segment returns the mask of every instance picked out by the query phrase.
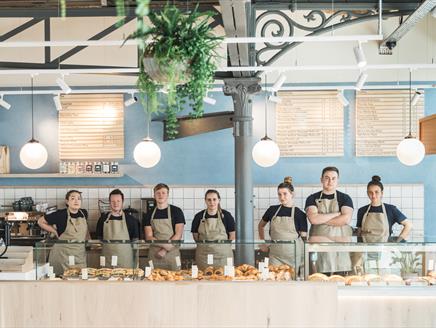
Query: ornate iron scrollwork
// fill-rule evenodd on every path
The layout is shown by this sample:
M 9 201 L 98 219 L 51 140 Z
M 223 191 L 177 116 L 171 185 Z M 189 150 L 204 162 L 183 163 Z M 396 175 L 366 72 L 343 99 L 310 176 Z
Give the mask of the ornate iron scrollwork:
M 325 11 L 319 10 L 313 10 L 302 16 L 308 24 L 304 25 L 289 16 L 283 11 L 274 10 L 270 11 L 266 11 L 256 18 L 256 31 L 260 28 L 261 37 L 275 36 L 273 37 L 295 36 L 296 29 L 308 32 L 305 36 L 312 36 L 321 34 L 353 24 L 378 18 L 378 13 L 374 10 L 367 10 L 358 12 L 349 10 L 339 10 L 333 13 L 328 16 Z M 288 51 L 302 42 L 291 42 L 271 43 L 265 42 L 263 48 L 256 50 L 256 62 L 258 66 L 269 66 Z M 383 17 L 402 16 L 408 13 L 401 11 L 383 14 Z M 272 56 L 265 55 L 272 52 Z M 338 22 L 337 17 L 340 17 Z

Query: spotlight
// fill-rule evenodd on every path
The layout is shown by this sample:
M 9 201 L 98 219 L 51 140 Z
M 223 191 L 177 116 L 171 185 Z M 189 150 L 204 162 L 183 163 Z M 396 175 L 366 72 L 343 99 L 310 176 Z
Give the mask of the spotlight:
M 216 103 L 216 99 L 206 96 L 203 99 L 204 102 L 211 105 L 215 105 Z
M 0 95 L 0 106 L 6 109 L 7 110 L 9 110 L 11 108 L 11 104 L 10 104 L 4 100 L 4 95 L 2 95 L 4 94 Z
M 369 75 L 363 72 L 359 75 L 359 76 L 355 86 L 356 90 L 361 90 L 361 89 L 364 85 L 368 76 Z
M 344 107 L 348 106 L 349 104 L 349 102 L 344 95 L 343 91 L 338 91 L 337 96 L 338 99 Z
M 367 64 L 366 58 L 360 43 L 359 44 L 359 45 L 355 47 L 354 48 L 354 52 L 357 64 L 359 68 L 362 68 L 366 66 Z
M 412 106 L 415 106 L 418 102 L 422 94 L 421 92 L 417 91 L 416 91 L 412 98 L 411 103 Z
M 282 73 L 281 73 L 278 78 L 273 85 L 272 88 L 273 91 L 278 91 L 281 87 L 285 81 L 286 80 L 286 76 Z
M 65 81 L 63 76 L 62 78 L 58 78 L 57 77 L 56 82 L 58 85 L 62 90 L 65 94 L 67 94 L 71 93 L 72 90 Z
M 57 111 L 61 111 L 62 109 L 62 105 L 60 99 L 60 95 L 58 94 L 59 95 L 55 95 L 53 98 L 54 104 L 55 102 L 55 106 L 57 110 Z
M 282 101 L 282 99 L 276 95 L 271 94 L 268 99 L 270 101 L 276 103 L 281 103 Z
M 125 101 L 124 103 L 125 107 L 131 106 L 131 105 L 135 104 L 138 100 L 134 95 L 134 93 L 132 93 L 130 98 Z

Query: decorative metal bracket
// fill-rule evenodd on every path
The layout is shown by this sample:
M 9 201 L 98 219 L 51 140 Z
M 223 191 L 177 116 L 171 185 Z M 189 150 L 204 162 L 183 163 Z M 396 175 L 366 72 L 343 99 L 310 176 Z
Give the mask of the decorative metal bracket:
M 379 16 L 376 10 L 371 9 L 363 11 L 339 10 L 333 13 L 329 17 L 323 10 L 313 10 L 302 16 L 308 24 L 304 25 L 299 23 L 293 18 L 288 15 L 283 11 L 277 10 L 267 11 L 263 13 L 256 18 L 256 30 L 260 29 L 262 37 L 272 36 L 276 37 L 289 36 L 291 37 L 295 35 L 295 31 L 298 30 L 309 32 L 305 36 L 315 36 L 355 24 L 371 20 L 378 19 Z M 258 66 L 270 66 L 287 52 L 303 42 L 283 42 L 281 43 L 264 43 L 264 47 L 256 51 L 256 62 Z M 383 18 L 408 15 L 411 11 L 396 11 L 383 13 Z

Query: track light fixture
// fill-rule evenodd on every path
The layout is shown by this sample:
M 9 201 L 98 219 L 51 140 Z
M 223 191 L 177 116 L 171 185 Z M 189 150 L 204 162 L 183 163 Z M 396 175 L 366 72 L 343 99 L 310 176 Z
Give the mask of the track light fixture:
M 65 81 L 64 75 L 62 75 L 62 78 L 58 78 L 57 77 L 56 82 L 58 85 L 62 90 L 65 94 L 68 94 L 72 92 L 72 90 Z
M 280 89 L 284 83 L 286 79 L 286 76 L 282 73 L 281 73 L 275 82 L 272 87 L 272 91 L 276 91 L 280 90 Z
M 417 91 L 416 91 L 412 98 L 411 103 L 412 106 L 415 106 L 418 102 L 422 94 L 421 92 Z
M 359 75 L 359 76 L 355 86 L 356 90 L 361 90 L 365 83 L 368 76 L 369 75 L 363 72 Z
M 53 97 L 53 99 L 54 103 L 57 110 L 57 111 L 61 111 L 62 109 L 62 105 L 60 99 L 60 94 L 58 94 Z
M 361 45 L 360 41 L 358 45 L 359 46 L 354 47 L 354 53 L 358 67 L 361 68 L 365 67 L 367 64 L 366 58 L 362 48 Z
M 0 106 L 7 110 L 9 110 L 11 108 L 11 104 L 10 104 L 4 100 L 4 96 L 2 93 L 0 96 Z
M 337 97 L 338 99 L 344 107 L 345 107 L 349 105 L 349 101 L 347 99 L 344 95 L 343 90 L 339 90 L 337 94 Z
M 131 93 L 131 97 L 126 100 L 125 101 L 124 103 L 125 107 L 128 107 L 134 104 L 138 101 L 137 97 L 134 96 L 134 93 Z
M 279 96 L 272 94 L 271 94 L 268 99 L 270 101 L 276 103 L 281 103 L 282 101 L 282 100 Z

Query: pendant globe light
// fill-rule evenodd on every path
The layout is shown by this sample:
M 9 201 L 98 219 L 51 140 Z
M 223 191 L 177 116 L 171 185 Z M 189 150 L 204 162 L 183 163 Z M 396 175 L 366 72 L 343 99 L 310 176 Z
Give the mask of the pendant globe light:
M 31 77 L 31 109 L 32 117 L 31 115 L 32 123 L 32 136 L 30 140 L 21 148 L 20 153 L 20 160 L 24 166 L 30 169 L 38 169 L 42 167 L 47 161 L 48 155 L 46 148 L 34 138 L 34 97 L 33 93 L 34 89 L 33 82 L 33 74 Z
M 267 135 L 267 107 L 268 103 L 267 102 L 267 79 L 265 75 L 265 136 L 259 141 L 255 145 L 252 150 L 252 156 L 254 161 L 260 166 L 264 167 L 268 167 L 272 166 L 277 163 L 280 157 L 280 150 L 277 144 L 271 139 Z
M 410 69 L 409 74 L 409 134 L 398 144 L 396 152 L 397 156 L 401 163 L 408 166 L 413 166 L 419 164 L 423 159 L 425 155 L 425 148 L 422 142 L 412 136 L 411 128 L 411 124 L 412 118 L 411 119 L 412 101 L 412 89 L 411 87 L 412 73 Z
M 161 156 L 161 152 L 159 146 L 154 142 L 152 140 L 149 135 L 150 114 L 148 108 L 149 97 L 147 95 L 147 109 L 146 113 L 147 117 L 147 137 L 137 144 L 134 149 L 134 154 L 133 154 L 135 162 L 140 166 L 146 168 L 150 168 L 155 166 L 160 160 Z

